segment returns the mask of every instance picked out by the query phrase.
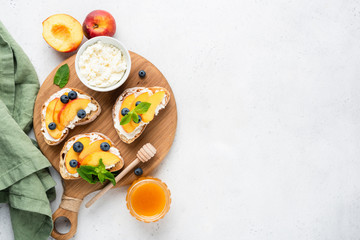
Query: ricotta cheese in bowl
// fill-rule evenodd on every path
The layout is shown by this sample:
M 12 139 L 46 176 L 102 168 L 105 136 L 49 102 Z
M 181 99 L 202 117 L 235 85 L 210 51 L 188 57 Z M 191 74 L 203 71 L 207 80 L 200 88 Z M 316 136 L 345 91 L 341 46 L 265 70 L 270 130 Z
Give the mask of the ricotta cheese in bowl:
M 114 46 L 110 44 L 103 43 L 102 41 L 99 41 L 94 44 L 88 47 L 82 54 L 79 59 L 79 66 L 81 75 L 85 78 L 89 85 L 96 87 L 108 87 L 113 85 L 120 81 L 124 74 L 127 68 L 127 65 L 121 50 Z
M 97 37 L 88 41 L 80 48 L 75 61 L 75 68 L 78 76 L 83 83 L 88 87 L 96 91 L 110 91 L 122 85 L 126 80 L 129 74 L 131 65 L 131 61 L 129 53 L 125 47 L 120 42 L 113 38 L 107 37 Z

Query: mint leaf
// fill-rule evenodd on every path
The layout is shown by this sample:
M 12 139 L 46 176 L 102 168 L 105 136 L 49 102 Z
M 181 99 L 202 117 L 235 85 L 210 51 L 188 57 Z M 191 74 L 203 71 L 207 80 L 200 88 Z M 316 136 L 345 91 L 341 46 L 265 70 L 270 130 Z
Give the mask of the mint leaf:
M 122 119 L 121 118 L 120 125 L 124 125 L 130 122 L 131 121 L 131 117 L 130 114 L 125 115 Z
M 103 183 L 105 180 L 105 175 L 103 173 L 99 173 L 98 176 L 100 183 Z
M 109 180 L 110 180 L 110 181 L 115 187 L 116 183 L 115 178 L 113 174 L 111 172 L 107 172 L 106 174 L 105 172 L 105 178 Z
M 81 166 L 81 167 L 77 169 L 77 171 L 80 177 L 87 181 L 88 182 L 92 184 L 96 183 L 97 182 L 94 178 L 93 180 L 93 175 L 91 174 L 86 173 L 84 170 L 83 166 Z
M 104 169 L 105 171 L 105 164 L 104 166 L 103 161 L 101 157 L 99 160 L 99 163 L 98 168 L 100 169 Z
M 68 64 L 64 64 L 58 69 L 54 77 L 54 84 L 60 86 L 58 87 L 62 88 L 68 83 L 69 77 L 69 68 Z
M 89 174 L 94 174 L 96 173 L 95 168 L 95 167 L 87 165 L 83 165 L 85 166 L 80 166 L 79 170 L 80 168 L 84 173 Z
M 133 121 L 136 123 L 140 122 L 139 121 L 139 118 L 137 114 L 136 113 L 132 113 L 132 117 L 131 115 Z
M 143 114 L 147 112 L 151 105 L 151 103 L 147 102 L 141 102 L 141 103 L 137 105 L 133 111 L 138 114 Z

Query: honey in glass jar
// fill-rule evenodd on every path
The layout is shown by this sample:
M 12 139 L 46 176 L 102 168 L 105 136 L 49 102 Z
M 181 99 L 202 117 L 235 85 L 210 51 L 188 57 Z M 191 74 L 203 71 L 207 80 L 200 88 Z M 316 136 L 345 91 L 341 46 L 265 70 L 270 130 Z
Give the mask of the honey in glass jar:
M 135 181 L 128 190 L 126 199 L 127 203 L 127 207 L 132 215 L 137 219 L 144 222 L 154 222 L 164 217 L 169 210 L 171 201 L 170 191 L 167 187 L 167 185 L 160 180 L 156 178 L 148 177 L 142 177 Z

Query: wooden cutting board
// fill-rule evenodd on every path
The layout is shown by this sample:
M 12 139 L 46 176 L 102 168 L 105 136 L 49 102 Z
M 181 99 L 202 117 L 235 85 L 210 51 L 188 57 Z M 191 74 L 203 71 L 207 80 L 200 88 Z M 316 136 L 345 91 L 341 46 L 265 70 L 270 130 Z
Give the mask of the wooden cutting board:
M 158 69 L 150 62 L 136 53 L 130 52 L 132 64 L 129 77 L 125 83 L 119 88 L 110 92 L 105 93 L 97 92 L 87 88 L 78 78 L 75 71 L 75 55 L 67 59 L 54 69 L 46 79 L 42 85 L 37 96 L 34 109 L 34 132 L 40 148 L 42 152 L 48 159 L 56 170 L 59 172 L 59 154 L 65 142 L 74 135 L 93 132 L 99 132 L 104 134 L 109 137 L 120 151 L 125 163 L 124 168 L 136 158 L 136 154 L 141 147 L 147 143 L 151 143 L 157 150 L 155 157 L 148 162 L 140 164 L 144 172 L 143 176 L 147 176 L 151 171 L 157 167 L 169 151 L 175 135 L 177 123 L 177 110 L 174 95 L 170 86 L 166 79 Z M 52 82 L 57 69 L 65 63 L 69 64 L 70 72 L 70 76 L 69 81 L 66 87 L 73 87 L 84 91 L 94 97 L 99 103 L 102 109 L 101 113 L 96 120 L 89 124 L 81 126 L 77 126 L 71 130 L 65 140 L 57 146 L 50 146 L 45 143 L 44 138 L 41 132 L 41 110 L 42 106 L 51 95 L 61 89 Z M 113 125 L 112 114 L 112 108 L 117 98 L 125 89 L 136 86 L 147 87 L 158 86 L 166 88 L 171 94 L 171 98 L 166 108 L 162 110 L 146 128 L 142 135 L 131 144 L 122 143 Z M 70 203 L 81 204 L 81 202 L 86 195 L 102 188 L 107 184 L 90 184 L 81 178 L 77 180 L 63 180 L 64 195 L 71 198 Z M 52 235 L 54 238 L 64 240 L 70 239 L 76 233 L 77 221 L 77 211 L 68 211 L 66 205 L 70 201 L 63 198 L 61 206 L 53 213 L 53 222 L 59 217 L 63 216 L 69 219 L 71 223 L 71 228 L 69 232 L 65 234 L 61 234 L 54 228 Z M 130 184 L 138 178 L 132 171 L 115 186 L 118 187 Z M 137 73 L 141 70 L 146 70 L 146 78 L 140 78 Z

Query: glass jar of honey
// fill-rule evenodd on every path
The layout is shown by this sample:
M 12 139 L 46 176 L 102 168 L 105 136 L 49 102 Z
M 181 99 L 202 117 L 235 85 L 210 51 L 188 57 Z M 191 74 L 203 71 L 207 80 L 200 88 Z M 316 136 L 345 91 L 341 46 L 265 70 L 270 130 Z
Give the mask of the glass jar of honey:
M 126 198 L 127 203 L 127 207 L 129 210 L 131 215 L 135 217 L 137 220 L 145 222 L 154 222 L 164 217 L 170 208 L 171 199 L 171 195 L 167 185 L 160 180 L 156 178 L 150 177 L 142 177 L 132 183 L 128 190 Z

